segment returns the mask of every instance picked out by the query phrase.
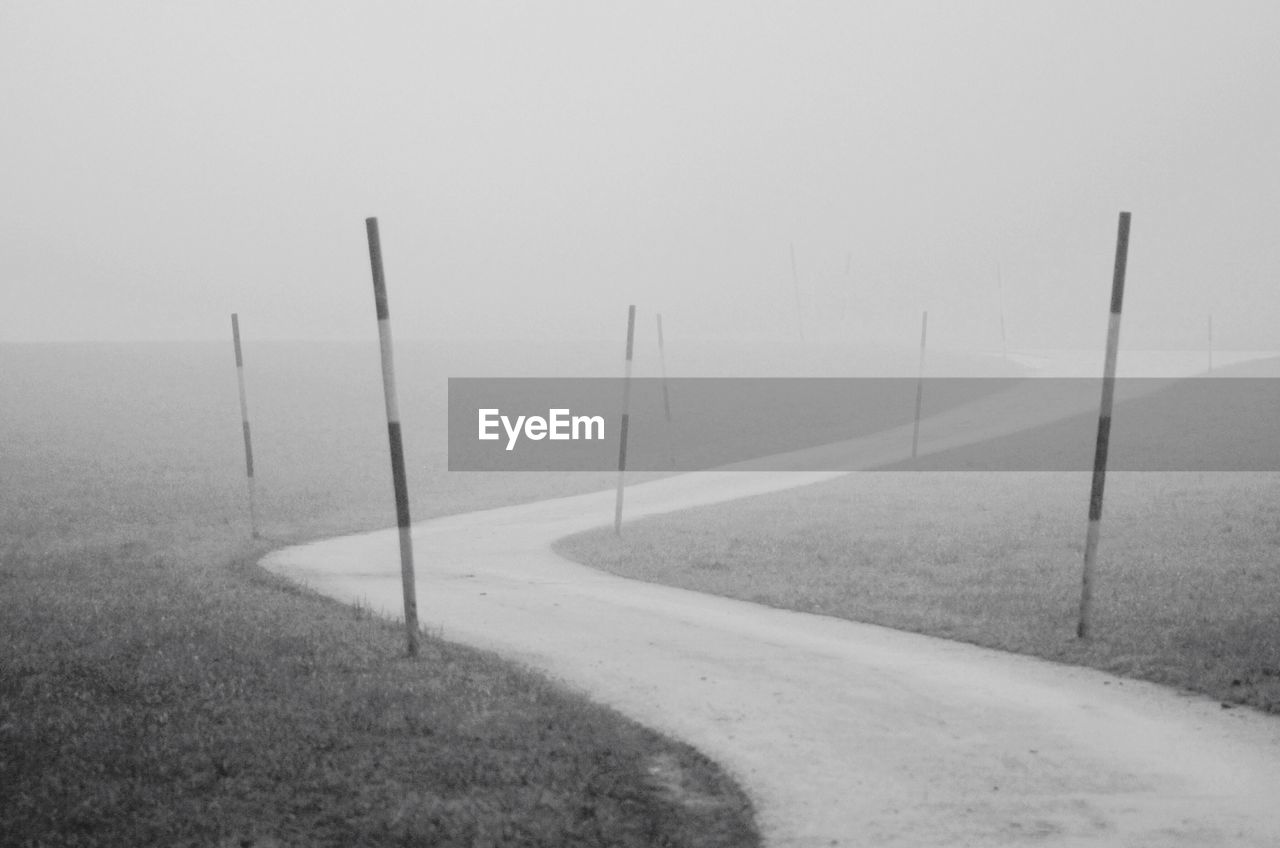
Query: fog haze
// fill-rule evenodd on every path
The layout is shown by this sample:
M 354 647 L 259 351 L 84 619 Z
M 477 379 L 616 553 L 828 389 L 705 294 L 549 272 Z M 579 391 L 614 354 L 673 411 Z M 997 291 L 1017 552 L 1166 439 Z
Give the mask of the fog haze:
M 224 339 L 233 310 L 253 338 L 366 339 L 376 335 L 363 218 L 380 219 L 393 323 L 397 338 L 621 337 L 628 303 L 663 313 L 668 336 L 798 338 L 863 342 L 915 342 L 922 308 L 939 345 L 999 348 L 999 267 L 1011 346 L 1102 345 L 1118 211 L 1134 214 L 1123 340 L 1126 345 L 1198 345 L 1211 312 L 1219 346 L 1276 347 L 1280 258 L 1279 7 L 1266 2 L 700 3 L 64 3 L 9 1 L 0 6 L 0 154 L 6 175 L 0 197 L 0 341 Z

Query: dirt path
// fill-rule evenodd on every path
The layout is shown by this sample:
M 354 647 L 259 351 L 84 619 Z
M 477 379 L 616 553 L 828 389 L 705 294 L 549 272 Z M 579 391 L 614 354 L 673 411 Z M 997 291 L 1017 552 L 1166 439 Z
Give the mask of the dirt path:
M 647 724 L 695 744 L 734 772 L 754 799 L 767 843 L 776 846 L 887 845 L 907 846 L 1070 845 L 1163 846 L 1277 846 L 1280 836 L 1280 720 L 1245 709 L 1224 710 L 1217 702 L 1101 673 L 847 621 L 787 611 L 619 578 L 565 561 L 549 549 L 556 538 L 613 521 L 612 491 L 439 519 L 414 526 L 421 621 L 447 638 L 497 650 L 536 667 Z M 285 549 L 266 557 L 263 565 L 332 596 L 396 616 L 401 609 L 397 535 L 382 531 Z M 740 471 L 683 475 L 627 489 L 627 519 L 830 479 L 835 473 Z M 1063 410 L 1031 410 L 1017 394 L 933 420 L 922 432 L 927 450 L 977 438 Z M 910 447 L 907 428 L 842 447 L 881 462 L 894 445 Z M 795 468 L 813 467 L 811 456 L 796 455 Z

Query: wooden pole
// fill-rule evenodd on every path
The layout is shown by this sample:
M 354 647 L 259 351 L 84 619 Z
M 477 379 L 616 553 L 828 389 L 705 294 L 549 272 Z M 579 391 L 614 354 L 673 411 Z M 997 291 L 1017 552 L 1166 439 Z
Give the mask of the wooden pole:
M 667 376 L 665 364 L 665 349 L 663 331 L 662 316 L 659 312 L 656 317 L 662 393 L 669 461 L 670 465 L 674 468 L 675 464 L 672 436 L 672 423 Z
M 1131 216 L 1129 212 L 1121 212 L 1119 218 L 1102 392 L 1089 509 L 1077 637 L 1083 639 L 1088 637 L 1090 629 L 1090 610 L 1103 501 L 1110 428 L 1113 404 L 1117 355 Z
M 402 586 L 408 655 L 415 656 L 419 653 L 419 631 L 409 504 L 403 452 L 403 444 L 395 381 L 392 340 L 377 217 L 366 218 L 366 225 L 372 272 L 376 313 L 379 333 L 384 392 L 401 559 Z
M 922 407 L 923 379 L 925 360 L 927 329 L 927 310 L 922 313 L 922 325 L 918 374 L 911 457 L 915 459 L 917 454 L 919 430 Z
M 620 443 L 614 529 L 616 535 L 620 535 L 623 510 L 624 478 L 625 474 L 627 444 L 629 421 L 629 409 L 633 353 L 634 331 L 636 307 L 633 303 L 629 308 L 626 347 L 623 398 L 620 433 Z
M 237 312 L 231 314 L 234 349 L 238 383 L 240 408 L 242 415 L 242 424 L 248 492 L 248 501 L 251 529 L 251 538 L 259 538 L 259 531 L 256 514 L 256 503 L 253 458 L 249 418 L 248 414 L 243 361 Z

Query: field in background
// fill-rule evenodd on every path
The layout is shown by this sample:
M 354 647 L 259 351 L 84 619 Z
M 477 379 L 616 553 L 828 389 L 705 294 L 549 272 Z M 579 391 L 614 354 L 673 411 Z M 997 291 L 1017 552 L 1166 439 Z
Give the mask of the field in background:
M 1280 713 L 1280 479 L 1275 473 L 1114 473 L 1108 475 L 1090 641 L 1075 639 L 1090 476 L 1087 472 L 913 472 L 906 461 L 892 471 L 858 472 L 828 483 L 628 523 L 620 540 L 608 529 L 579 534 L 556 545 L 564 556 L 621 575 L 790 609 L 858 620 L 1084 665 L 1204 692 L 1222 700 Z M 1115 431 L 1140 446 L 1145 435 L 1155 443 L 1174 442 L 1182 415 L 1171 404 L 1184 395 L 1170 392 L 1135 399 L 1116 407 Z M 950 450 L 947 459 L 957 467 L 993 468 L 993 458 L 1011 452 L 1017 468 L 1019 450 L 1052 442 L 1023 435 Z M 1255 421 L 1236 430 L 1246 440 L 1266 437 L 1276 448 L 1274 409 L 1257 409 Z M 1240 366 L 1228 373 L 1255 377 L 1274 373 L 1275 362 Z M 1063 454 L 1081 448 L 1073 441 L 1063 440 Z
M 211 525 L 224 522 L 232 539 L 247 528 L 244 464 L 234 366 L 229 344 L 15 345 L 0 348 L 5 366 L 0 371 L 2 470 L 8 489 L 43 491 L 43 503 L 31 511 L 19 495 L 6 504 L 6 521 L 15 531 L 28 521 L 70 532 L 86 509 L 106 519 L 98 532 L 118 533 L 132 521 L 150 522 L 173 510 L 202 512 Z M 245 343 L 246 374 L 262 526 L 267 537 L 285 541 L 395 525 L 378 352 L 375 344 Z M 415 518 L 609 486 L 611 476 L 445 475 L 444 386 L 451 367 L 480 371 L 501 366 L 499 354 L 449 357 L 424 346 L 402 345 L 397 362 L 409 481 Z M 521 362 L 507 349 L 506 359 Z
M 148 521 L 173 509 L 202 511 L 211 523 L 224 522 L 232 539 L 247 521 L 242 443 L 233 356 L 230 343 L 160 344 L 0 345 L 0 446 L 0 473 L 11 493 L 35 489 L 45 493 L 39 506 L 14 493 L 5 505 L 5 523 L 13 533 L 29 523 L 70 532 L 86 508 L 107 519 L 97 532 L 113 534 L 131 521 Z M 262 527 L 267 538 L 288 541 L 395 525 L 377 344 L 252 342 L 252 326 L 245 322 L 245 365 Z M 413 519 L 609 488 L 616 482 L 613 473 L 447 473 L 447 378 L 463 376 L 620 377 L 623 344 L 454 342 L 398 344 L 396 364 Z M 673 376 L 853 376 L 915 373 L 915 352 L 776 344 L 668 341 L 668 368 Z M 989 357 L 937 356 L 938 371 L 1008 374 L 1017 370 Z M 637 342 L 636 376 L 658 375 L 656 352 Z

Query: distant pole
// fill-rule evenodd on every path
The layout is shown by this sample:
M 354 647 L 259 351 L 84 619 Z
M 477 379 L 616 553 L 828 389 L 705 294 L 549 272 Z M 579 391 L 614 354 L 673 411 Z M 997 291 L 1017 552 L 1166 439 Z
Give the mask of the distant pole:
M 805 342 L 805 335 L 803 314 L 797 266 L 796 255 L 794 243 L 790 243 L 790 258 L 797 318 L 797 323 L 800 341 Z
M 1006 332 L 1005 311 L 1003 292 L 1002 276 L 999 262 L 996 265 L 996 274 L 998 289 L 1001 339 L 1002 345 L 1002 356 L 1007 362 L 1008 358 L 1008 353 Z
M 231 318 L 235 358 L 239 392 L 239 399 L 242 416 L 242 423 L 248 491 L 248 500 L 252 538 L 259 538 L 259 532 L 256 515 L 254 474 L 250 427 L 248 412 L 240 334 L 237 313 L 232 313 Z
M 844 272 L 845 280 L 840 318 L 842 323 L 847 319 L 847 315 L 852 285 L 851 269 L 852 257 L 852 252 L 847 252 Z
M 922 313 L 922 324 L 919 362 L 912 445 L 912 458 L 915 459 L 917 455 L 919 428 L 922 408 L 923 376 L 924 372 L 927 329 L 927 310 Z
M 401 560 L 402 587 L 408 656 L 417 656 L 419 649 L 419 633 L 408 493 L 404 462 L 402 434 L 395 381 L 392 340 L 377 217 L 366 218 L 366 225 L 372 272 L 376 312 L 379 334 L 384 391 Z
M 1208 335 L 1207 339 L 1208 351 L 1208 371 L 1211 373 L 1214 367 L 1213 362 L 1213 317 L 1211 313 L 1208 316 Z
M 1117 355 L 1131 216 L 1129 212 L 1121 212 L 1119 218 L 1102 392 L 1089 509 L 1077 637 L 1083 639 L 1088 637 L 1090 624 L 1089 617 L 1101 517 L 1113 403 Z
M 674 452 L 671 431 L 672 424 L 666 367 L 665 366 L 665 351 L 662 320 L 662 316 L 659 312 L 656 317 L 659 354 L 662 385 L 662 392 L 669 460 L 671 467 L 675 466 Z
M 633 353 L 634 331 L 636 306 L 633 304 L 629 306 L 625 361 L 624 388 L 620 434 L 620 444 L 614 526 L 616 535 L 620 535 L 623 507 L 624 482 L 629 421 L 629 409 Z

